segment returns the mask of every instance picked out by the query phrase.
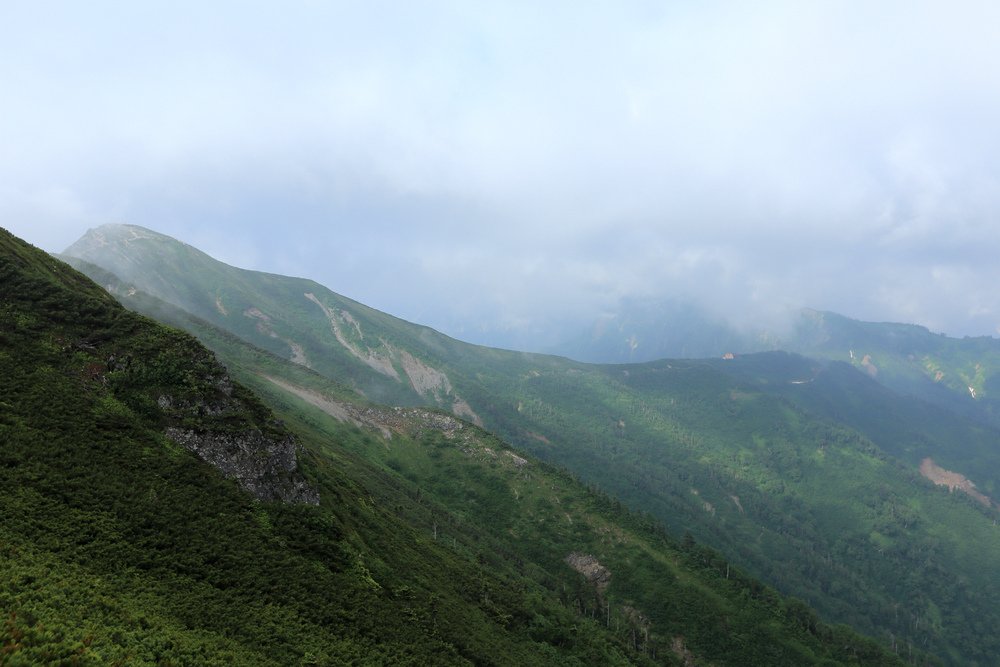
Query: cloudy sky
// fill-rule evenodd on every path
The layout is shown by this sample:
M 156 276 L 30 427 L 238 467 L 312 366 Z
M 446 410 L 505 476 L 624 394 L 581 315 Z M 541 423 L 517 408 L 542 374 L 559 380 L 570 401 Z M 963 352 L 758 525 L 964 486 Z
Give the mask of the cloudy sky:
M 179 238 L 237 266 L 313 277 L 336 291 L 392 313 L 475 341 L 503 329 L 540 331 L 562 318 L 594 318 L 624 296 L 690 298 L 742 322 L 766 321 L 789 307 L 804 305 L 862 318 L 914 322 L 955 335 L 998 334 L 1000 311 L 1000 3 L 986 1 L 592 2 L 403 2 L 51 2 L 0 2 L 0 225 L 49 251 L 61 251 L 91 227 L 112 221 L 142 225 Z

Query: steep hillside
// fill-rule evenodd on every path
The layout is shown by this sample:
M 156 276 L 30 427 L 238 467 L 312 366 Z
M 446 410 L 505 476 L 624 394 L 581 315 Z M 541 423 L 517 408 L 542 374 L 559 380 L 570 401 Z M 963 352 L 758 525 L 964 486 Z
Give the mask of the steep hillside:
M 859 639 L 845 627 L 829 628 L 800 601 L 785 601 L 712 550 L 690 541 L 677 545 L 653 518 L 629 513 L 616 500 L 584 488 L 570 476 L 511 449 L 499 439 L 449 415 L 418 408 L 385 408 L 338 399 L 321 378 L 285 369 L 284 377 L 259 376 L 258 388 L 291 420 L 306 419 L 370 460 L 401 474 L 401 483 L 416 497 L 430 497 L 451 513 L 427 516 L 426 530 L 445 543 L 468 525 L 483 526 L 488 534 L 477 543 L 478 549 L 511 554 L 551 587 L 560 589 L 565 602 L 585 617 L 591 617 L 651 657 L 667 653 L 682 664 L 810 664 L 822 661 L 872 663 L 892 661 L 875 643 Z M 535 618 L 540 630 L 551 632 L 547 620 Z M 919 663 L 928 657 L 910 650 L 909 657 Z
M 237 269 L 218 262 L 192 247 L 140 227 L 125 225 L 107 225 L 91 231 L 66 251 L 66 259 L 81 259 L 97 265 L 135 287 L 183 309 L 258 346 L 331 377 L 342 378 L 371 399 L 382 402 L 413 405 L 430 403 L 461 412 L 466 403 L 447 377 L 406 346 L 414 336 L 422 337 L 426 344 L 447 354 L 454 342 L 435 332 L 406 323 L 333 293 L 313 281 Z
M 678 535 L 686 531 L 759 577 L 816 607 L 825 618 L 853 625 L 890 645 L 928 649 L 952 664 L 992 664 L 1000 645 L 987 628 L 1000 620 L 992 601 L 1000 592 L 994 573 L 1000 563 L 1000 539 L 993 510 L 964 495 L 934 485 L 900 449 L 883 448 L 856 422 L 840 420 L 708 363 L 690 361 L 598 367 L 552 357 L 507 352 L 468 345 L 364 307 L 309 282 L 232 269 L 167 238 L 132 227 L 110 227 L 89 233 L 72 251 L 99 263 L 121 251 L 149 270 L 133 271 L 136 285 L 120 292 L 126 304 L 131 290 L 155 289 L 160 280 L 197 296 L 190 302 L 173 304 L 327 378 L 342 379 L 371 396 L 396 396 L 403 403 L 442 407 L 483 424 L 509 442 L 568 469 L 633 507 L 650 513 Z M 204 333 L 205 341 L 225 357 L 236 340 Z M 925 444 L 931 453 L 951 445 L 930 433 Z M 887 444 L 908 437 L 908 431 L 879 433 Z M 158 258 L 182 255 L 183 271 Z M 977 482 L 975 472 L 942 466 Z M 225 302 L 238 292 L 240 299 L 232 309 Z M 178 324 L 194 330 L 200 325 L 181 319 Z
M 363 464 L 349 456 L 335 460 L 305 451 L 307 484 L 295 464 L 295 436 L 240 384 L 233 382 L 194 338 L 125 311 L 97 286 L 68 267 L 0 231 L 0 444 L 0 566 L 1 654 L 4 664 L 337 664 L 358 661 L 392 664 L 522 664 L 556 662 L 644 663 L 643 656 L 598 627 L 584 636 L 534 637 L 523 620 L 537 613 L 559 634 L 581 620 L 554 595 L 505 565 L 495 570 L 426 537 L 399 516 L 393 506 L 375 507 L 367 500 L 380 489 L 397 504 L 410 500 L 375 471 L 350 479 L 339 471 Z M 265 493 L 258 477 L 241 474 L 251 464 L 264 471 Z M 481 602 L 484 589 L 498 592 L 489 606 Z M 222 450 L 205 451 L 217 438 Z
M 667 540 L 655 521 L 629 513 L 606 497 L 587 490 L 567 475 L 512 451 L 501 440 L 442 412 L 376 406 L 300 366 L 282 360 L 177 311 L 206 336 L 222 340 L 240 375 L 269 394 L 287 424 L 282 424 L 240 383 L 232 381 L 205 350 L 186 335 L 127 312 L 81 275 L 0 231 L 0 368 L 7 380 L 0 388 L 0 562 L 1 656 L 5 664 L 641 664 L 901 664 L 897 658 L 845 628 L 826 626 L 803 604 L 784 600 L 706 548 Z M 240 474 L 248 457 L 257 461 L 272 492 L 262 493 L 258 478 Z M 221 456 L 206 455 L 201 440 L 222 437 Z M 289 467 L 287 443 L 299 444 Z M 132 296 L 153 305 L 157 300 L 133 291 Z M 231 459 L 242 463 L 235 473 L 226 466 Z

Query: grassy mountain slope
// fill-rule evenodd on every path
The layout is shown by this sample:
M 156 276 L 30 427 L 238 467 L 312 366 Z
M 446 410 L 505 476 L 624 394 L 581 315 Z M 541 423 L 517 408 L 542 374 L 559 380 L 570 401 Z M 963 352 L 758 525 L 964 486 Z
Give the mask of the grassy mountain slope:
M 470 547 L 461 543 L 462 532 L 477 530 L 474 543 L 476 558 L 492 564 L 499 554 L 516 562 L 523 571 L 560 593 L 561 599 L 585 618 L 595 619 L 628 644 L 649 656 L 695 657 L 717 664 L 815 664 L 822 661 L 881 662 L 889 659 L 872 643 L 859 640 L 844 628 L 826 628 L 807 607 L 795 602 L 779 602 L 778 595 L 728 564 L 718 553 L 692 544 L 680 546 L 668 539 L 650 518 L 630 514 L 608 497 L 589 491 L 565 474 L 511 451 L 502 441 L 446 414 L 415 408 L 399 410 L 345 402 L 323 392 L 321 378 L 300 376 L 296 385 L 287 376 L 278 384 L 272 376 L 257 385 L 292 423 L 300 422 L 402 476 L 400 482 L 414 500 L 434 500 L 422 522 L 426 533 L 460 551 Z M 538 614 L 531 620 L 533 631 L 556 639 L 562 631 Z M 392 502 L 376 496 L 374 503 Z
M 493 436 L 443 413 L 375 407 L 345 388 L 200 323 L 203 333 L 226 341 L 240 375 L 271 394 L 287 423 L 282 425 L 243 385 L 227 380 L 232 398 L 227 411 L 175 412 L 181 396 L 198 407 L 213 407 L 222 375 L 214 359 L 190 337 L 127 312 L 81 275 L 0 230 L 0 423 L 0 558 L 2 562 L 0 656 L 5 664 L 469 664 L 900 664 L 896 658 L 844 628 L 824 626 L 803 604 L 786 600 L 729 565 L 712 550 L 670 542 L 652 520 L 634 515 L 558 471 L 514 453 Z M 177 418 L 196 431 L 261 432 L 298 439 L 300 469 L 319 498 L 292 496 L 287 503 L 262 501 L 165 436 Z M 106 359 L 142 355 L 142 364 L 109 368 Z M 330 417 L 331 404 L 358 416 L 345 420 Z
M 109 227 L 90 233 L 70 250 L 109 269 L 131 269 L 126 279 L 144 291 L 165 282 L 193 296 L 177 305 L 242 338 L 331 378 L 343 378 L 370 396 L 392 396 L 401 403 L 440 406 L 482 423 L 509 442 L 567 468 L 635 508 L 649 512 L 678 534 L 686 530 L 756 575 L 815 606 L 827 618 L 849 623 L 893 645 L 928 649 L 953 664 L 992 664 L 1000 648 L 988 627 L 1000 620 L 991 600 L 1000 594 L 995 574 L 1000 558 L 1000 538 L 991 512 L 966 497 L 947 493 L 923 478 L 912 464 L 878 445 L 863 430 L 703 362 L 664 362 L 631 366 L 589 366 L 554 357 L 513 353 L 468 345 L 364 307 L 309 282 L 243 271 L 222 265 L 174 241 L 139 228 Z M 208 343 L 222 355 L 232 342 L 216 335 Z M 183 255 L 180 271 L 164 258 Z
M 5 664 L 339 664 L 358 661 L 388 664 L 444 664 L 643 663 L 645 658 L 593 622 L 574 632 L 582 620 L 551 592 L 506 565 L 492 569 L 419 533 L 392 507 L 375 506 L 365 500 L 378 492 L 400 504 L 408 501 L 389 478 L 347 454 L 336 460 L 311 450 L 301 463 L 321 503 L 263 503 L 163 435 L 172 412 L 147 400 L 165 390 L 210 404 L 217 390 L 217 362 L 192 338 L 125 311 L 97 286 L 69 268 L 0 231 L 0 366 L 5 381 L 0 388 L 0 558 L 4 575 L 0 584 L 0 656 Z M 184 415 L 192 428 L 289 433 L 242 385 L 233 384 L 239 407 L 223 415 Z M 110 354 L 136 357 L 152 349 L 158 354 L 124 371 L 101 367 Z M 534 635 L 524 620 L 537 615 L 548 620 L 558 641 Z M 352 479 L 341 471 L 352 466 L 369 471 Z M 498 591 L 488 606 L 482 602 L 483 590 Z
M 110 224 L 92 231 L 66 251 L 66 259 L 88 260 L 134 286 L 278 355 L 298 361 L 330 377 L 349 378 L 354 388 L 377 401 L 399 404 L 424 404 L 430 399 L 445 405 L 450 397 L 441 384 L 433 385 L 433 377 L 422 382 L 419 360 L 403 359 L 396 347 L 397 338 L 407 341 L 415 334 L 413 325 L 398 327 L 398 320 L 333 293 L 312 281 L 236 269 L 216 261 L 196 249 L 140 227 Z M 426 338 L 433 346 L 445 338 L 428 329 Z M 343 354 L 325 354 L 326 346 L 335 344 Z M 404 363 L 410 367 L 414 379 L 407 372 Z M 362 331 L 358 326 L 359 320 L 366 325 Z
M 845 629 L 825 627 L 804 604 L 780 601 L 776 593 L 748 577 L 711 550 L 691 544 L 679 545 L 666 538 L 653 520 L 626 512 L 618 502 L 585 489 L 565 474 L 513 452 L 500 440 L 441 412 L 378 407 L 320 375 L 250 346 L 204 322 L 138 292 L 128 300 L 141 299 L 145 309 L 188 326 L 219 349 L 231 368 L 253 385 L 315 449 L 337 460 L 354 453 L 394 475 L 407 496 L 402 503 L 397 490 L 383 486 L 367 497 L 372 506 L 385 506 L 423 528 L 424 534 L 493 568 L 502 568 L 505 560 L 516 562 L 517 569 L 555 591 L 573 613 L 602 622 L 627 647 L 649 656 L 674 660 L 678 655 L 709 659 L 715 664 L 803 664 L 887 661 L 881 650 Z M 537 613 L 531 619 L 532 632 L 562 642 L 572 638 L 547 616 Z M 565 562 L 573 557 L 595 569 L 589 574 L 610 579 L 590 582 Z M 363 467 L 353 460 L 354 474 L 366 474 Z M 500 592 L 484 588 L 484 601 Z

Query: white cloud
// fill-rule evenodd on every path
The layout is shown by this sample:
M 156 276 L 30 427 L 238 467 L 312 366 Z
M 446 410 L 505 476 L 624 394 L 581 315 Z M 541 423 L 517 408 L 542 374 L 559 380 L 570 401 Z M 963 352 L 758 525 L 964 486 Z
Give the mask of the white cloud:
M 745 320 L 793 302 L 878 319 L 911 319 L 956 333 L 993 332 L 1000 320 L 1000 305 L 983 286 L 995 278 L 992 249 L 1000 246 L 998 164 L 1000 149 L 1000 53 L 993 33 L 1000 7 L 976 2 L 830 2 L 628 3 L 332 3 L 32 3 L 0 11 L 0 87 L 8 92 L 0 121 L 3 225 L 50 249 L 59 250 L 94 223 L 120 220 L 150 226 L 260 268 L 314 276 L 355 297 L 434 324 L 455 307 L 478 321 L 533 322 L 547 314 L 598 309 L 622 295 L 657 292 L 702 298 Z M 405 281 L 371 274 L 405 268 Z M 933 266 L 948 266 L 948 279 L 929 278 Z

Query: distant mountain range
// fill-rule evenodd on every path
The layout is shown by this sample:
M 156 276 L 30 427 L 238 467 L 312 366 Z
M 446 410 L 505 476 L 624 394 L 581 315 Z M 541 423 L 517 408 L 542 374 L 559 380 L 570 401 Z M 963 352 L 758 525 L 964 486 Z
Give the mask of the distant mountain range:
M 933 333 L 919 325 L 861 322 L 833 313 L 808 309 L 790 310 L 783 325 L 776 330 L 763 326 L 747 332 L 689 301 L 665 299 L 623 299 L 612 312 L 599 316 L 587 331 L 546 347 L 546 351 L 590 363 L 640 363 L 667 358 L 703 358 L 781 350 L 851 363 L 891 388 L 936 402 L 946 402 L 951 408 L 966 412 L 972 402 L 958 399 L 972 398 L 979 401 L 979 408 L 991 415 L 997 411 L 991 397 L 1000 386 L 1000 340 L 990 337 L 956 339 Z
M 675 536 L 687 532 L 748 572 L 815 607 L 824 618 L 875 636 L 896 653 L 920 662 L 926 650 L 948 664 L 993 664 L 1000 642 L 988 629 L 1000 622 L 994 601 L 1000 593 L 1000 534 L 996 527 L 1000 469 L 993 405 L 997 347 L 992 339 L 956 340 L 934 335 L 919 327 L 861 323 L 827 313 L 804 312 L 789 348 L 809 356 L 786 353 L 744 354 L 739 351 L 702 360 L 663 360 L 631 365 L 589 365 L 559 357 L 503 351 L 466 344 L 359 304 L 310 281 L 235 269 L 168 237 L 135 226 L 108 226 L 90 231 L 64 255 L 131 307 L 193 332 L 273 406 L 309 404 L 338 423 L 378 431 L 384 420 L 365 421 L 362 408 L 341 405 L 354 391 L 379 404 L 440 409 L 485 428 L 523 451 L 567 469 L 579 478 L 666 525 Z M 384 464 L 423 489 L 427 464 L 388 454 Z M 454 501 L 465 492 L 442 482 L 438 498 Z M 579 525 L 569 512 L 564 530 Z
M 847 362 L 891 389 L 951 410 L 969 419 L 1000 425 L 1000 340 L 990 337 L 956 339 L 935 333 L 918 325 L 862 322 L 833 313 L 808 309 L 790 310 L 780 328 L 773 329 L 763 326 L 749 332 L 733 326 L 691 302 L 665 299 L 623 299 L 614 311 L 598 317 L 588 331 L 544 347 L 548 352 L 590 363 L 642 363 L 668 358 L 706 358 L 782 350 L 816 358 Z
M 574 333 L 570 333 L 567 326 L 558 326 L 551 337 L 558 340 L 543 345 L 545 351 L 589 363 L 639 363 L 667 358 L 704 358 L 721 356 L 727 353 L 748 353 L 779 349 L 778 335 L 764 327 L 749 331 L 742 330 L 691 301 L 666 298 L 623 298 L 612 308 L 596 317 L 586 326 L 582 326 Z

